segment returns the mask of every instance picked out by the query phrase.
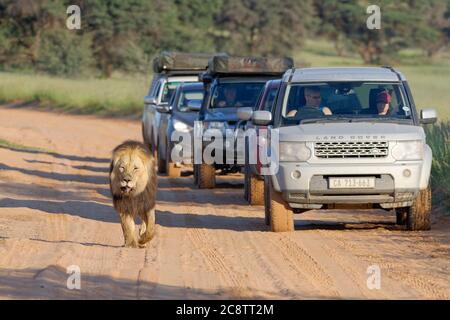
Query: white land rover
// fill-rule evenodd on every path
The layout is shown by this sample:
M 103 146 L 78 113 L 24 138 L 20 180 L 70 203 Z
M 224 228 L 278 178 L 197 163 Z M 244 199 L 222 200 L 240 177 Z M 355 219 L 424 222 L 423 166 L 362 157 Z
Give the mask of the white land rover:
M 252 116 L 253 124 L 268 125 L 271 131 L 276 130 L 279 137 L 279 143 L 270 145 L 271 159 L 276 159 L 277 169 L 273 175 L 264 176 L 266 220 L 270 225 L 273 232 L 294 231 L 293 213 L 314 209 L 348 208 L 360 206 L 367 208 L 380 208 L 396 212 L 397 223 L 405 225 L 408 230 L 430 230 L 431 193 L 429 185 L 432 157 L 431 149 L 426 143 L 424 131 L 421 124 L 436 122 L 436 112 L 432 109 L 423 109 L 418 115 L 410 89 L 404 75 L 390 67 L 359 68 L 315 68 L 291 69 L 284 74 L 274 112 L 255 111 Z

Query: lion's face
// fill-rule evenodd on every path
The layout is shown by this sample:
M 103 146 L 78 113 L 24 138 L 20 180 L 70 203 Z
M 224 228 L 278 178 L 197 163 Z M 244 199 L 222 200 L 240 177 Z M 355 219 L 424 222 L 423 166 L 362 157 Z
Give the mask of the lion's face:
M 125 153 L 117 155 L 119 156 L 114 161 L 114 167 L 111 175 L 112 187 L 115 194 L 120 194 L 124 196 L 130 196 L 141 193 L 145 188 L 149 180 L 148 169 L 139 152 L 135 151 Z

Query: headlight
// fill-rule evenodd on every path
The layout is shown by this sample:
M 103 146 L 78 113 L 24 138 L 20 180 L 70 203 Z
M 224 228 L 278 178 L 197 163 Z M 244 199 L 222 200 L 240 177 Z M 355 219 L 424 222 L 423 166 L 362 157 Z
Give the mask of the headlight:
M 311 155 L 311 150 L 307 147 L 305 142 L 279 142 L 279 161 L 284 162 L 304 162 L 310 159 Z
M 173 124 L 174 128 L 176 131 L 185 132 L 189 132 L 192 128 L 185 123 L 177 120 L 173 120 Z
M 412 141 L 397 141 L 397 144 L 393 147 L 392 152 L 392 156 L 397 160 L 419 160 L 423 159 L 424 151 L 424 144 L 422 140 L 416 140 Z

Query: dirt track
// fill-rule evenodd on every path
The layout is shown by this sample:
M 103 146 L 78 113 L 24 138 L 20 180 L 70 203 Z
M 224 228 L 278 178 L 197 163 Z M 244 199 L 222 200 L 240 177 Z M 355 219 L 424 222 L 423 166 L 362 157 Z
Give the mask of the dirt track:
M 191 176 L 174 179 L 159 177 L 156 237 L 145 250 L 124 248 L 120 224 L 109 197 L 107 174 L 110 153 L 114 146 L 126 139 L 141 139 L 140 122 L 54 114 L 27 109 L 3 106 L 0 110 L 0 138 L 24 145 L 42 148 L 47 151 L 20 151 L 13 148 L 0 148 L 0 298 L 152 299 L 235 298 L 313 299 L 317 298 L 432 299 L 450 299 L 450 219 L 434 218 L 433 231 L 412 233 L 399 230 L 394 223 L 394 217 L 379 211 L 344 211 L 310 212 L 296 216 L 296 232 L 277 234 L 266 232 L 262 207 L 248 207 L 243 201 L 242 176 L 220 177 L 217 190 L 194 190 Z M 68 290 L 66 267 L 77 264 L 81 270 L 81 290 Z M 381 289 L 372 291 L 367 288 L 367 267 L 375 264 L 381 268 Z

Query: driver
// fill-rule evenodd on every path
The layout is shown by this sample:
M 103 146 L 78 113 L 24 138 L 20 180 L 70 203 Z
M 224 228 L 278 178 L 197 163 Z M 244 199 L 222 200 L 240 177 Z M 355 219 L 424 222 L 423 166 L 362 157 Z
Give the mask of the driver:
M 236 88 L 229 86 L 228 86 L 224 88 L 224 96 L 225 100 L 222 100 L 218 102 L 217 106 L 220 107 L 241 107 L 242 105 L 243 104 L 238 101 L 236 101 L 237 93 L 237 92 Z
M 390 105 L 390 104 L 392 100 L 391 96 L 388 92 L 384 91 L 378 94 L 376 100 L 377 105 L 378 115 L 386 115 L 389 113 Z
M 320 88 L 318 87 L 312 86 L 314 87 L 305 87 L 304 92 L 305 101 L 305 105 L 299 108 L 305 107 L 306 108 L 315 108 L 320 110 L 325 115 L 332 115 L 332 114 L 331 110 L 327 107 L 320 107 L 321 101 L 321 95 Z M 296 114 L 298 110 L 291 110 L 287 115 L 287 117 L 294 117 Z

